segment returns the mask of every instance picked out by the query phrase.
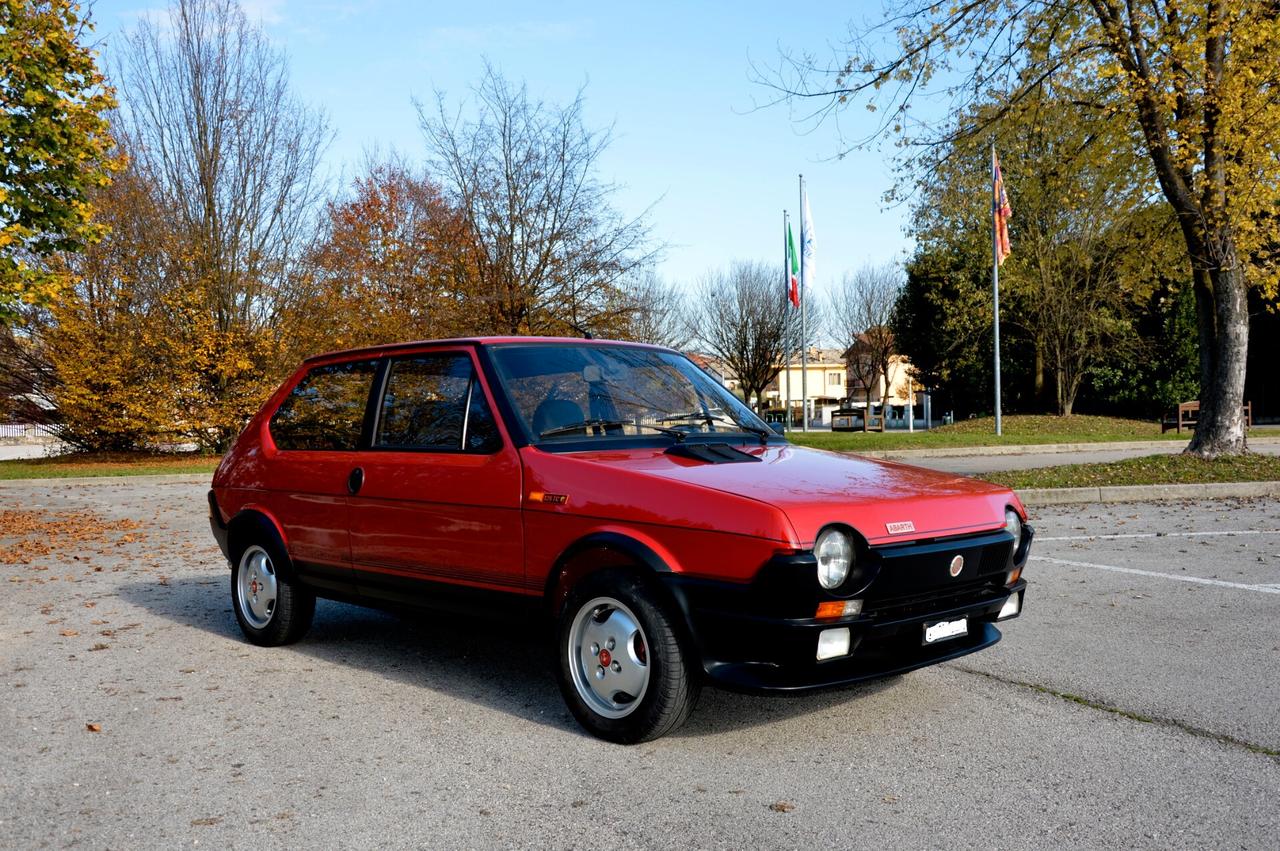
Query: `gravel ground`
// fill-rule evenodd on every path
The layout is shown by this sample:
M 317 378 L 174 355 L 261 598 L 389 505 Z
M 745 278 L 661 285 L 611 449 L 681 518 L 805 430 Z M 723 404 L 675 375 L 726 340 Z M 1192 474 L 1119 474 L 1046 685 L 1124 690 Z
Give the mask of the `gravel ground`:
M 230 612 L 227 570 L 208 532 L 200 484 L 116 480 L 88 483 L 0 483 L 0 510 L 74 512 L 54 534 L 16 549 L 20 529 L 0 527 L 0 681 L 6 734 L 0 738 L 0 846 L 117 848 L 194 846 L 598 847 L 1275 847 L 1280 840 L 1280 530 L 1280 507 L 1260 500 L 1068 507 L 1040 512 L 1025 616 L 1008 624 L 1002 644 L 962 660 L 863 687 L 801 698 L 762 698 L 707 691 L 686 728 L 655 743 L 625 749 L 593 740 L 578 729 L 560 702 L 539 635 L 518 625 L 440 617 L 407 619 L 335 603 L 321 603 L 312 632 L 297 646 L 266 650 L 243 643 Z

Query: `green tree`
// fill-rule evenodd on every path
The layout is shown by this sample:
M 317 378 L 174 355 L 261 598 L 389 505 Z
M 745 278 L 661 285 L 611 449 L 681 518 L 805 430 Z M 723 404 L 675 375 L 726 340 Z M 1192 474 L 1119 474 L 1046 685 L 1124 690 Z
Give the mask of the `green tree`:
M 1124 274 L 1128 255 L 1150 248 L 1133 240 L 1133 222 L 1155 187 L 1122 122 L 1109 118 L 1085 122 L 1071 104 L 1081 93 L 1044 84 L 1036 94 L 1003 109 L 998 142 L 1007 181 L 1017 201 L 1015 220 L 1017 248 L 1002 269 L 1001 282 L 1009 294 L 1010 330 L 1024 336 L 1033 353 L 1034 398 L 1042 403 L 1049 397 L 1057 414 L 1070 416 L 1083 383 L 1097 366 L 1133 341 L 1130 307 L 1152 289 L 1151 277 Z M 968 227 L 981 231 L 980 242 L 988 230 L 986 175 L 974 167 L 950 180 L 956 165 L 984 162 L 987 144 L 976 134 L 963 134 L 947 148 L 953 155 L 937 169 L 941 178 L 928 195 L 955 191 L 957 184 L 973 186 L 964 220 L 949 222 L 951 228 Z M 993 104 L 980 111 L 976 121 L 984 122 Z
M 49 303 L 65 281 L 45 261 L 57 252 L 76 251 L 102 237 L 102 227 L 93 221 L 89 193 L 107 184 L 122 160 L 113 150 L 106 114 L 115 104 L 113 93 L 96 66 L 95 54 L 81 42 L 92 26 L 78 4 L 62 0 L 3 0 L 0 4 L 0 323 L 12 322 L 21 303 Z
M 972 242 L 923 242 L 906 266 L 906 283 L 895 304 L 891 327 L 899 349 L 913 365 L 916 381 L 937 392 L 962 417 L 970 413 L 990 412 L 992 399 L 989 247 Z

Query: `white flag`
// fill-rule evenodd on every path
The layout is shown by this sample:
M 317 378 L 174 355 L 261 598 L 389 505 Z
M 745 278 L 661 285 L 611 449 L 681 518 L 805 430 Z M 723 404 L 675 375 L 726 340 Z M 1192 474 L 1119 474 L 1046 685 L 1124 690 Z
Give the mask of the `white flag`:
M 805 285 L 811 280 L 816 270 L 815 253 L 815 241 L 814 228 L 808 198 L 806 190 L 804 197 L 802 214 L 801 239 L 802 245 L 801 249 L 804 267 Z

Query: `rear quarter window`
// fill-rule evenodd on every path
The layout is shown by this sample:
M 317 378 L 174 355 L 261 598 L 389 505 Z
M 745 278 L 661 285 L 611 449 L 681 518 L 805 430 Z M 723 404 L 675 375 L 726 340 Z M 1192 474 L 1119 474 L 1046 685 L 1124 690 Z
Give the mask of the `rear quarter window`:
M 285 399 L 272 417 L 269 428 L 273 441 L 280 450 L 355 450 L 359 445 L 377 361 L 368 360 L 315 367 L 309 371 Z

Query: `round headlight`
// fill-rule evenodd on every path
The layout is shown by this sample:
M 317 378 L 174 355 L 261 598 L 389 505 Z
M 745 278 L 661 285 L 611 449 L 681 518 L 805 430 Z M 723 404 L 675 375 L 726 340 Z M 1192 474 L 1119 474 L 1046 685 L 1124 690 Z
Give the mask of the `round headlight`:
M 820 585 L 827 589 L 834 589 L 840 586 L 848 576 L 854 560 L 854 548 L 852 538 L 846 533 L 834 527 L 824 531 L 819 535 L 815 544 L 814 551 L 817 561 L 817 574 Z
M 1022 524 L 1019 516 L 1016 511 L 1011 508 L 1007 508 L 1005 514 L 1005 530 L 1013 536 L 1015 544 L 1020 541 Z

